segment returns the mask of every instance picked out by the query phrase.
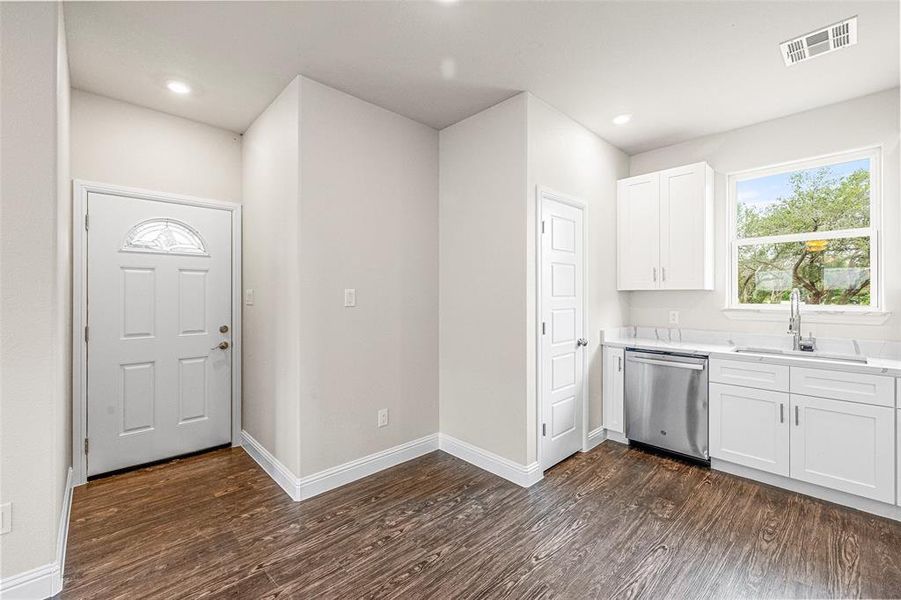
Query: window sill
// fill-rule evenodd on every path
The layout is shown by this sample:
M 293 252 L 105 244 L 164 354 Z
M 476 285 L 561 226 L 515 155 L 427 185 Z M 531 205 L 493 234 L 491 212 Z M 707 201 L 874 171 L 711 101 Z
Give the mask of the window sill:
M 812 309 L 808 307 L 802 307 L 801 314 L 803 323 L 812 323 L 867 325 L 880 325 L 885 323 L 894 313 L 876 310 L 844 310 Z M 780 307 L 776 308 L 728 307 L 721 310 L 726 317 L 735 320 L 780 322 L 789 319 L 789 309 Z

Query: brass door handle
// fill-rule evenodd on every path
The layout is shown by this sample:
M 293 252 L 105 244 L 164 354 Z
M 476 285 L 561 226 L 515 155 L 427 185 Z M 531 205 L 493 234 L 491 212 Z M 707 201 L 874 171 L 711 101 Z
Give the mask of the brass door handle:
M 216 346 L 212 347 L 211 350 L 215 349 L 226 350 L 230 347 L 230 345 L 228 341 L 222 341 L 221 343 Z

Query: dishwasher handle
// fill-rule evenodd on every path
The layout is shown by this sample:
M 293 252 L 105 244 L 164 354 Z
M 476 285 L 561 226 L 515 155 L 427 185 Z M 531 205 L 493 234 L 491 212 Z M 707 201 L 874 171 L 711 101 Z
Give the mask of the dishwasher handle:
M 705 364 L 672 361 L 653 359 L 632 357 L 630 360 L 631 362 L 655 365 L 660 366 L 693 370 L 701 371 L 705 369 Z

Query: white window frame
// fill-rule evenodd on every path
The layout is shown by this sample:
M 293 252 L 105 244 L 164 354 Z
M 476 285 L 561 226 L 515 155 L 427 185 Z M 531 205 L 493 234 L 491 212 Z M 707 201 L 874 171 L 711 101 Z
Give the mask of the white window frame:
M 731 173 L 727 177 L 727 229 L 728 259 L 726 311 L 737 313 L 756 313 L 764 316 L 788 311 L 787 303 L 777 304 L 742 304 L 738 302 L 738 248 L 743 245 L 793 242 L 827 238 L 831 239 L 870 236 L 870 277 L 871 305 L 804 305 L 804 310 L 822 314 L 836 313 L 846 315 L 885 315 L 881 280 L 881 262 L 882 250 L 880 237 L 882 209 L 882 175 L 881 162 L 882 146 L 842 152 Z M 737 184 L 742 181 L 783 173 L 809 169 L 861 159 L 869 159 L 870 171 L 870 227 L 864 228 L 739 239 L 737 229 Z

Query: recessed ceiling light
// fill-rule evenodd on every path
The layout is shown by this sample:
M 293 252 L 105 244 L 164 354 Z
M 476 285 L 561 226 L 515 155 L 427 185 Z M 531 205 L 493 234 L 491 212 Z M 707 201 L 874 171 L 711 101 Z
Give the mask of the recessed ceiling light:
M 613 118 L 612 121 L 615 125 L 622 125 L 626 124 L 630 122 L 632 118 L 632 114 L 622 114 Z
M 191 87 L 187 84 L 183 82 L 175 80 L 171 80 L 167 82 L 166 87 L 172 92 L 177 94 L 184 95 L 191 93 Z

